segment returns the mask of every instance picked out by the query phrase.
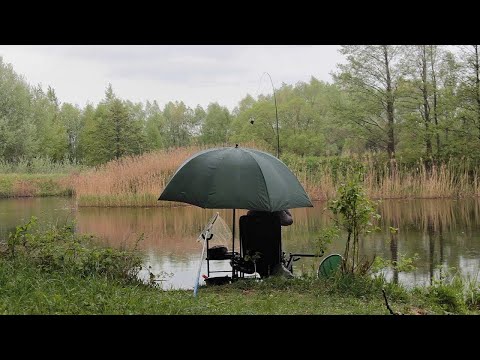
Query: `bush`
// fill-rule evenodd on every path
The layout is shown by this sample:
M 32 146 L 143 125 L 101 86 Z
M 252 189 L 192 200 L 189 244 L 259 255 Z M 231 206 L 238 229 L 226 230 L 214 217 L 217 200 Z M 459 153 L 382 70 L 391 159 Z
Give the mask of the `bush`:
M 17 226 L 14 233 L 10 233 L 7 244 L 7 250 L 1 256 L 17 263 L 32 264 L 41 270 L 49 272 L 59 271 L 84 277 L 91 276 L 101 276 L 113 279 L 121 279 L 129 281 L 136 281 L 138 273 L 141 269 L 142 260 L 140 254 L 134 250 L 120 250 L 109 248 L 104 248 L 97 245 L 93 236 L 75 234 L 73 223 L 61 226 L 53 225 L 45 231 L 41 232 L 32 230 L 36 224 L 36 218 L 32 217 L 30 221 L 23 225 Z
M 460 313 L 464 312 L 464 304 L 463 299 L 462 292 L 457 289 L 453 286 L 445 284 L 437 284 L 427 288 L 427 297 L 444 310 L 448 312 L 456 313 Z

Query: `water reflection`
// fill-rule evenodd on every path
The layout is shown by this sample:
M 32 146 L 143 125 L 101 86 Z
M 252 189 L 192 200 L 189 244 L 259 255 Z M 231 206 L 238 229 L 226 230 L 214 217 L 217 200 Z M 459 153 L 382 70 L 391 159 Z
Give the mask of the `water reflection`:
M 203 227 L 216 210 L 202 209 L 193 206 L 170 208 L 76 208 L 73 200 L 64 198 L 39 198 L 35 199 L 0 199 L 0 237 L 4 238 L 14 227 L 34 214 L 41 221 L 60 222 L 75 218 L 78 232 L 96 234 L 108 246 L 133 248 L 140 236 L 145 236 L 136 246 L 145 253 L 145 264 L 152 267 L 151 271 L 164 277 L 163 288 L 177 287 L 192 288 L 202 245 L 195 240 Z M 456 200 L 397 200 L 383 201 L 379 206 L 379 211 L 382 216 L 381 232 L 372 234 L 361 242 L 361 253 L 371 257 L 378 255 L 393 261 L 399 260 L 401 256 L 412 256 L 417 253 L 420 258 L 415 264 L 418 268 L 411 273 L 392 271 L 386 273 L 387 279 L 409 285 L 418 284 L 429 284 L 440 275 L 440 265 L 458 268 L 464 275 L 476 275 L 480 266 L 480 201 L 476 199 Z M 324 210 L 326 204 L 318 201 L 313 208 L 293 209 L 294 222 L 292 226 L 283 228 L 283 247 L 285 252 L 313 252 L 313 239 L 318 236 L 320 230 L 332 223 L 329 212 Z M 299 275 L 303 271 L 310 271 L 318 266 L 319 260 L 304 258 L 295 264 L 295 273 Z M 343 238 L 331 245 L 326 253 L 343 253 L 345 242 Z M 232 210 L 219 210 L 220 215 L 231 228 Z M 218 261 L 213 266 L 214 270 L 229 270 L 228 262 Z M 235 216 L 238 225 L 238 218 L 247 212 L 241 209 Z M 397 233 L 390 231 L 390 227 L 399 229 Z M 206 274 L 206 263 L 202 272 Z M 238 233 L 235 240 L 238 246 Z

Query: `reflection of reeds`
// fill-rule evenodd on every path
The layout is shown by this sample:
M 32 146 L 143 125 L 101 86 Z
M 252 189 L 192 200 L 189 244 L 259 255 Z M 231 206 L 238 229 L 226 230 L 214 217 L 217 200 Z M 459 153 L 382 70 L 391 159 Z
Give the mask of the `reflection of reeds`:
M 480 209 L 480 202 L 467 200 L 463 199 L 459 200 L 441 199 L 416 199 L 418 200 L 398 201 L 384 201 L 380 203 L 379 209 L 383 219 L 382 221 L 385 226 L 395 226 L 395 224 L 408 224 L 425 232 L 427 232 L 429 221 L 433 224 L 434 232 L 454 230 L 458 228 L 470 228 L 479 221 Z
M 390 231 L 389 227 L 400 228 L 398 241 L 404 245 L 406 240 L 412 236 L 420 236 L 425 237 L 425 245 L 428 246 L 428 236 L 430 230 L 437 237 L 442 237 L 437 240 L 449 243 L 457 241 L 451 237 L 464 233 L 461 237 L 473 247 L 479 247 L 471 242 L 476 241 L 470 233 L 480 225 L 480 202 L 475 199 L 452 200 L 448 199 L 418 199 L 414 200 L 386 200 L 379 203 L 378 211 L 381 216 L 382 231 L 371 235 L 372 240 L 377 239 L 379 249 L 385 247 L 385 241 L 390 238 Z M 330 211 L 325 211 L 326 202 L 316 202 L 314 209 L 294 209 L 292 213 L 294 218 L 294 226 L 283 229 L 284 238 L 296 243 L 304 248 L 308 247 L 309 240 L 315 237 L 318 230 L 332 224 Z M 411 242 L 415 247 L 419 243 Z M 367 246 L 372 249 L 374 244 Z
M 111 246 L 118 247 L 130 247 L 141 234 L 145 234 L 145 238 L 139 244 L 139 249 L 154 249 L 165 252 L 188 253 L 197 251 L 200 246 L 196 241 L 198 236 L 216 210 L 231 229 L 232 210 L 217 210 L 203 209 L 191 206 L 183 206 L 181 207 L 139 209 L 135 208 L 130 209 L 124 208 L 103 209 L 99 208 L 82 208 L 78 213 L 77 218 L 78 230 L 83 233 L 91 233 L 103 238 L 104 242 Z M 243 215 L 246 211 L 238 211 L 236 218 Z M 238 239 L 238 232 L 236 238 Z

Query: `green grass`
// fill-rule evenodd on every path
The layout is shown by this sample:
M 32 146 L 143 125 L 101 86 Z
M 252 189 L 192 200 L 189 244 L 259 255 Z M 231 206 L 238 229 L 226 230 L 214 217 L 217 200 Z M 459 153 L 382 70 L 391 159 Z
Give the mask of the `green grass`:
M 72 196 L 73 190 L 67 183 L 65 174 L 10 174 L 0 173 L 0 198 L 15 197 L 25 197 L 60 196 Z
M 164 291 L 141 284 L 127 284 L 118 280 L 108 280 L 104 277 L 93 277 L 84 278 L 58 273 L 48 274 L 36 271 L 32 268 L 16 268 L 3 263 L 0 267 L 0 313 L 5 314 L 383 314 L 387 313 L 380 300 L 366 302 L 359 298 L 337 296 L 315 291 L 300 293 L 293 289 L 287 290 L 261 289 L 253 288 L 242 289 L 235 286 L 225 286 L 214 288 L 201 288 L 197 299 L 193 298 L 192 291 Z
M 33 267 L 3 262 L 0 266 L 0 314 L 7 314 L 192 314 L 210 314 L 214 315 L 225 314 L 247 315 L 266 314 L 286 314 L 291 315 L 328 314 L 389 315 L 380 292 L 363 295 L 347 294 L 320 281 L 287 280 L 281 285 L 276 281 L 265 281 L 261 283 L 255 283 L 251 281 L 212 287 L 201 287 L 197 298 L 193 298 L 192 291 L 178 290 L 166 291 L 137 282 L 128 282 L 118 279 L 109 279 L 104 276 L 93 276 L 84 277 L 58 272 L 40 272 Z M 446 314 L 442 307 L 424 296 L 408 294 L 405 299 L 390 300 L 390 305 L 394 310 L 406 314 Z M 479 311 L 473 312 L 462 311 L 456 313 L 480 313 Z

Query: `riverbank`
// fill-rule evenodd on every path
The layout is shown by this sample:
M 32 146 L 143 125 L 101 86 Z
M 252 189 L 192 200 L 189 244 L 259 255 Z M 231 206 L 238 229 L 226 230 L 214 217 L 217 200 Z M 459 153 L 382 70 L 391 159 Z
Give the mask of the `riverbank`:
M 0 313 L 7 314 L 226 314 L 348 314 L 384 315 L 389 314 L 381 289 L 385 289 L 389 304 L 393 312 L 405 314 L 480 314 L 480 288 L 477 282 L 467 284 L 459 280 L 439 282 L 430 287 L 408 290 L 398 285 L 387 283 L 381 278 L 342 276 L 336 279 L 328 280 L 309 278 L 286 279 L 270 278 L 260 282 L 249 280 L 222 286 L 200 287 L 197 299 L 193 297 L 191 290 L 162 290 L 153 282 L 146 284 L 139 281 L 138 276 L 141 266 L 141 254 L 134 248 L 130 250 L 120 250 L 99 247 L 93 237 L 75 234 L 71 225 L 50 228 L 44 232 L 35 231 L 35 221 L 18 227 L 15 233 L 0 246 Z
M 64 174 L 32 174 L 4 173 L 0 175 L 0 198 L 19 197 L 33 197 L 56 196 L 72 196 L 73 192 L 73 188 L 68 181 L 68 175 Z

